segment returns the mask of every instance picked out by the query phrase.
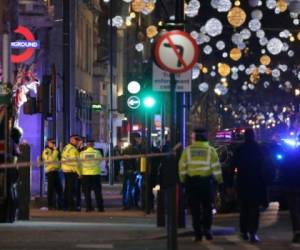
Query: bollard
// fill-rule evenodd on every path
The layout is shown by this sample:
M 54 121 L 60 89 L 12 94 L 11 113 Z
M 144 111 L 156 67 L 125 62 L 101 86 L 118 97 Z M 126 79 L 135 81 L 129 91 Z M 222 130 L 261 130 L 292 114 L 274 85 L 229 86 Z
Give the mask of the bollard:
M 18 205 L 19 210 L 18 211 L 18 220 L 29 220 L 30 210 L 30 168 L 19 168 L 18 172 L 19 174 L 19 178 L 17 190 L 18 194 L 18 199 L 19 207 Z M 21 153 L 22 153 L 19 158 L 19 162 L 26 162 L 30 161 L 30 146 L 27 144 L 21 144 L 20 147 Z

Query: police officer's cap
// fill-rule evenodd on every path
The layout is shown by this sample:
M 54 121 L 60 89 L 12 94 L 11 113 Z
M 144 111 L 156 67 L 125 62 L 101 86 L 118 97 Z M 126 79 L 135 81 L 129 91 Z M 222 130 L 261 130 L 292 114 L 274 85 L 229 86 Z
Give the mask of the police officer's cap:
M 93 139 L 87 139 L 87 143 L 91 144 L 95 142 L 95 140 Z
M 203 128 L 197 128 L 195 129 L 194 130 L 195 136 L 197 141 L 207 141 L 207 130 Z
M 49 138 L 48 137 L 47 142 L 55 143 L 55 139 L 53 138 Z
M 197 128 L 195 129 L 194 130 L 195 135 L 196 134 L 200 134 L 205 135 L 207 131 L 206 129 L 202 128 Z
M 138 132 L 134 132 L 133 134 L 132 132 L 132 137 L 135 138 L 141 138 L 141 134 Z
M 77 134 L 73 134 L 69 137 L 70 139 L 73 138 L 77 140 L 80 140 L 81 137 Z

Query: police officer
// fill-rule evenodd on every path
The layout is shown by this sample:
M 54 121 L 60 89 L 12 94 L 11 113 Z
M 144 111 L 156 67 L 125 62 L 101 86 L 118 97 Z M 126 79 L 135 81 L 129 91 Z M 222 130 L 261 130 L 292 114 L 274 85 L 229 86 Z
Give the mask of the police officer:
M 102 156 L 99 150 L 94 149 L 94 141 L 90 139 L 87 143 L 87 147 L 82 151 L 80 153 L 80 157 L 81 161 L 82 173 L 82 181 L 83 189 L 85 197 L 86 205 L 86 212 L 93 211 L 92 204 L 91 195 L 91 191 L 94 191 L 97 205 L 98 212 L 104 212 L 102 192 L 101 175 L 100 164 Z M 87 159 L 89 161 L 83 161 Z
M 79 211 L 81 210 L 81 194 L 82 186 L 82 182 L 81 178 L 77 178 L 76 183 L 76 210 Z M 83 151 L 86 148 L 84 144 L 84 138 L 82 136 L 78 136 L 77 140 L 78 140 L 77 148 L 79 153 Z
M 194 231 L 195 237 L 194 241 L 201 241 L 203 234 L 207 240 L 212 240 L 211 225 L 212 227 L 212 208 L 214 189 L 214 180 L 221 184 L 223 180 L 219 161 L 216 149 L 210 146 L 205 134 L 205 130 L 201 129 L 194 129 L 192 136 L 193 143 L 182 152 L 179 162 L 179 177 L 181 182 L 186 184 L 186 190 L 191 211 Z M 202 212 L 200 211 L 202 206 Z
M 47 140 L 47 145 L 43 151 L 42 154 L 42 158 L 45 163 L 45 169 L 47 180 L 47 188 L 48 196 L 47 194 L 48 202 L 48 209 L 51 210 L 55 208 L 61 209 L 63 208 L 62 199 L 62 186 L 59 175 L 60 165 L 59 161 L 60 156 L 57 147 L 56 149 L 55 140 L 51 138 Z M 47 163 L 47 162 L 51 162 L 52 163 Z
M 79 162 L 75 161 L 79 159 L 79 152 L 77 148 L 78 146 L 79 136 L 77 135 L 71 135 L 70 138 L 69 144 L 67 144 L 64 148 L 62 152 L 62 170 L 64 174 L 65 180 L 65 188 L 64 192 L 65 208 L 67 210 L 74 211 L 78 210 L 77 209 L 75 205 L 76 193 L 76 189 L 77 179 L 80 178 L 81 174 Z M 63 162 L 65 161 L 71 161 L 69 162 Z

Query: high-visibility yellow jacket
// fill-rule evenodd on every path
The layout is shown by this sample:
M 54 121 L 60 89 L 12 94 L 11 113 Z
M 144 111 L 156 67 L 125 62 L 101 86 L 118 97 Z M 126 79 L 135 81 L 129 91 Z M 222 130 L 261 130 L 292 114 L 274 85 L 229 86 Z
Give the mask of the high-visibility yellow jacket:
M 73 145 L 69 143 L 64 148 L 62 152 L 62 161 L 73 160 L 78 160 L 79 158 L 79 152 L 77 148 Z M 81 171 L 79 162 L 73 161 L 75 162 L 70 162 L 62 163 L 61 166 L 63 172 L 73 172 L 79 174 L 77 175 L 81 175 Z
M 97 150 L 92 147 L 87 147 L 86 149 L 80 152 L 80 159 L 83 160 L 90 160 L 88 161 L 81 161 L 81 169 L 82 175 L 101 175 L 100 164 L 102 157 L 102 156 L 99 150 Z
M 42 155 L 42 159 L 45 163 L 45 169 L 46 173 L 48 173 L 52 171 L 56 171 L 60 169 L 59 156 L 59 151 L 56 149 L 52 149 L 48 147 L 47 147 L 43 150 Z M 54 163 L 47 164 L 47 162 L 52 162 Z
M 185 149 L 182 153 L 179 163 L 179 177 L 181 182 L 185 182 L 187 176 L 191 177 L 198 176 L 203 177 L 214 176 L 219 184 L 223 182 L 221 167 L 217 153 L 214 147 L 210 146 L 208 142 L 202 142 L 196 141 Z

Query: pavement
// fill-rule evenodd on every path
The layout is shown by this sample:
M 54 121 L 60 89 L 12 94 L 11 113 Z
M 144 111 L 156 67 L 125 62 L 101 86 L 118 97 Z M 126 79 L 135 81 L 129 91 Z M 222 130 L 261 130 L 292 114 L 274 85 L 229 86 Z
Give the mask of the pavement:
M 77 212 L 49 211 L 33 206 L 30 212 L 30 221 L 18 221 L 12 224 L 0 224 L 0 250 L 50 250 L 54 249 L 71 250 L 89 249 L 144 250 L 162 250 L 167 249 L 166 229 L 156 227 L 156 214 L 146 215 L 143 211 L 135 210 L 122 211 L 121 207 L 113 206 L 107 206 L 105 213 L 93 212 L 89 213 L 83 212 Z M 270 208 L 261 214 L 261 220 L 259 234 L 263 242 L 254 245 L 243 241 L 237 236 L 238 214 L 216 214 L 213 227 L 214 239 L 212 242 L 204 241 L 200 243 L 193 243 L 192 238 L 191 218 L 187 214 L 187 227 L 182 229 L 178 229 L 178 249 L 183 250 L 194 250 L 198 249 L 219 250 L 236 250 L 245 249 L 249 250 L 268 249 L 276 250 L 295 249 L 300 249 L 300 244 L 299 246 L 291 244 L 291 227 L 288 212 L 278 212 L 278 204 L 272 203 Z M 108 200 L 107 193 L 104 198 Z

